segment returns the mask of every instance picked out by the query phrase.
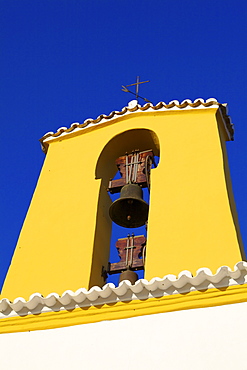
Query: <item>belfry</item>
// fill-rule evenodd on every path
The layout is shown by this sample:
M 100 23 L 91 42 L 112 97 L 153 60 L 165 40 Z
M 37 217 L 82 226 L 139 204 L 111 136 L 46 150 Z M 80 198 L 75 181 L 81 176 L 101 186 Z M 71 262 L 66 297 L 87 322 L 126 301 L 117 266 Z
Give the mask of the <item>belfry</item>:
M 110 320 L 131 319 L 131 328 L 138 327 L 138 319 L 146 317 L 147 336 L 158 314 L 160 321 L 157 328 L 168 320 L 168 313 L 183 315 L 195 309 L 203 314 L 203 309 L 243 302 L 247 302 L 247 269 L 230 178 L 225 142 L 233 139 L 233 126 L 227 113 L 227 107 L 214 99 L 189 101 L 139 105 L 136 99 L 121 110 L 63 128 L 47 133 L 40 141 L 46 157 L 16 248 L 1 294 L 0 309 L 0 333 L 19 333 L 42 330 L 43 337 L 49 328 L 56 334 L 56 328 L 74 327 L 86 347 L 83 324 L 102 322 L 110 326 L 115 324 Z M 120 257 L 118 261 L 109 261 L 112 221 L 123 228 L 123 236 L 115 242 Z M 106 283 L 106 276 L 120 272 L 119 287 Z M 132 229 L 146 224 L 147 235 L 137 235 Z M 143 189 L 148 189 L 149 203 L 143 199 Z M 144 279 L 138 279 L 137 270 L 144 270 Z M 109 194 L 117 194 L 118 198 L 113 203 Z M 170 316 L 170 322 L 176 322 L 176 316 Z M 181 319 L 181 331 L 187 319 Z M 95 339 L 95 345 L 100 347 L 99 339 Z

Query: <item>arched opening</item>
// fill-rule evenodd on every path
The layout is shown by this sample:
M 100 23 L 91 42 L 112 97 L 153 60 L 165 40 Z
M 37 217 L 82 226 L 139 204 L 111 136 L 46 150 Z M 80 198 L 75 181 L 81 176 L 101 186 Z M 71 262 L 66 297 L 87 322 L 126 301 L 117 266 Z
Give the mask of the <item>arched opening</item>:
M 100 154 L 96 167 L 95 175 L 96 179 L 101 179 L 101 184 L 98 201 L 98 207 L 96 224 L 94 242 L 94 248 L 90 282 L 90 286 L 95 285 L 96 279 L 96 275 L 103 266 L 107 272 L 109 257 L 111 262 L 115 262 L 119 259 L 115 244 L 118 239 L 126 237 L 128 233 L 134 233 L 135 235 L 146 234 L 145 226 L 133 229 L 127 229 L 117 225 L 110 220 L 109 213 L 109 209 L 112 202 L 119 197 L 119 194 L 110 195 L 107 191 L 109 184 L 109 180 L 115 178 L 119 175 L 115 162 L 117 158 L 131 152 L 137 148 L 140 152 L 147 150 L 152 150 L 157 162 L 160 155 L 160 148 L 158 138 L 154 131 L 146 129 L 132 129 L 117 135 L 108 142 Z M 118 277 L 111 275 L 108 281 L 114 282 L 116 286 L 118 282 Z M 149 195 L 147 189 L 144 192 L 144 200 L 149 203 Z M 102 285 L 105 283 L 103 277 Z M 140 277 L 144 276 L 140 273 Z

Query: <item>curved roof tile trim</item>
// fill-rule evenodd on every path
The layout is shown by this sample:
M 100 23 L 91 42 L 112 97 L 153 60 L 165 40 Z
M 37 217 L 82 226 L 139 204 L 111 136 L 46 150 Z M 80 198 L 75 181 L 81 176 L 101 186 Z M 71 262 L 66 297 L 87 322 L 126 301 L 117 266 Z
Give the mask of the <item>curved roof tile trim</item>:
M 155 277 L 150 281 L 143 279 L 138 280 L 133 286 L 129 281 L 123 281 L 116 287 L 111 283 L 107 284 L 102 288 L 95 286 L 88 291 L 83 288 L 79 289 L 75 292 L 69 290 L 64 292 L 61 297 L 57 293 L 52 293 L 45 297 L 38 293 L 32 294 L 28 301 L 20 297 L 16 299 L 12 302 L 7 299 L 0 300 L 0 318 L 4 318 L 12 313 L 19 315 L 34 314 L 49 310 L 57 311 L 61 309 L 69 310 L 78 307 L 83 307 L 96 306 L 102 304 L 113 303 L 141 299 L 153 298 L 182 293 L 187 293 L 191 291 L 213 288 L 220 288 L 235 285 L 239 285 L 247 283 L 247 263 L 243 261 L 236 263 L 233 272 L 228 266 L 223 266 L 218 269 L 214 276 L 210 269 L 204 268 L 199 269 L 195 277 L 188 271 L 183 271 L 178 275 L 178 279 L 175 275 L 167 275 L 162 278 Z
M 181 102 L 174 100 L 168 103 L 160 102 L 155 106 L 151 103 L 148 103 L 143 106 L 139 105 L 137 102 L 133 104 L 136 101 L 131 101 L 128 106 L 129 107 L 125 107 L 120 111 L 113 111 L 108 115 L 102 114 L 95 119 L 88 118 L 82 123 L 76 122 L 71 124 L 69 128 L 65 127 L 61 127 L 55 132 L 49 132 L 44 135 L 40 140 L 42 148 L 45 153 L 47 150 L 47 145 L 46 141 L 50 140 L 57 137 L 67 135 L 73 132 L 87 128 L 119 117 L 137 112 L 150 112 L 159 110 L 160 111 L 172 110 L 189 109 L 194 109 L 198 108 L 201 109 L 205 108 L 216 107 L 220 108 L 221 113 L 231 140 L 233 139 L 234 130 L 230 118 L 227 114 L 227 104 L 221 104 L 214 98 L 210 98 L 205 101 L 201 98 L 196 98 L 193 103 L 189 98 Z

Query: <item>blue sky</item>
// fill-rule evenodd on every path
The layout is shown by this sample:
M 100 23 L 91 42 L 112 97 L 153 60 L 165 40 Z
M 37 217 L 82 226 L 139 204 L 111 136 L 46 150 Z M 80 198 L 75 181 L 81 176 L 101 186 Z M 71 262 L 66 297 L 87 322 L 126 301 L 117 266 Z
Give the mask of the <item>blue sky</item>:
M 1 85 L 0 114 L 1 134 L 0 141 L 1 191 L 0 195 L 1 213 L 0 227 L 1 243 L 0 268 L 0 287 L 4 279 L 36 184 L 44 158 L 38 141 L 47 131 L 53 131 L 62 126 L 69 126 L 73 122 L 82 122 L 87 118 L 94 118 L 103 113 L 107 114 L 114 110 L 120 110 L 133 97 L 121 91 L 121 85 L 134 83 L 137 75 L 151 82 L 142 86 L 140 94 L 153 102 L 190 99 L 215 97 L 220 103 L 229 103 L 229 113 L 235 126 L 235 141 L 227 144 L 233 186 L 243 240 L 247 247 L 246 163 L 247 159 L 246 137 L 247 131 L 246 121 L 247 49 L 247 3 L 243 1 L 235 2 L 227 0 L 205 1 L 175 1 L 160 0 L 156 1 L 70 0 L 0 0 L 0 69 Z

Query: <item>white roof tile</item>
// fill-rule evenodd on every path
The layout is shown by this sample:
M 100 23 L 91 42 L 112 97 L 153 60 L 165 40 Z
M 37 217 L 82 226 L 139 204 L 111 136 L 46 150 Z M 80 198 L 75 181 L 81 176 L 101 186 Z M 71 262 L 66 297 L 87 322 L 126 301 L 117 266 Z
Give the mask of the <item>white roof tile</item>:
M 19 315 L 24 315 L 29 312 L 34 313 L 39 313 L 45 309 L 57 310 L 62 309 L 71 309 L 77 307 L 85 307 L 93 305 L 95 306 L 104 303 L 112 303 L 122 301 L 140 299 L 144 299 L 187 292 L 195 290 L 200 290 L 208 288 L 219 288 L 247 283 L 247 262 L 241 261 L 236 264 L 233 271 L 229 267 L 225 266 L 220 267 L 214 276 L 208 268 L 200 268 L 194 278 L 189 271 L 183 271 L 179 274 L 178 278 L 174 275 L 167 275 L 162 278 L 155 277 L 150 281 L 143 279 L 138 280 L 133 286 L 129 281 L 123 281 L 116 287 L 111 283 L 105 285 L 102 289 L 97 286 L 93 287 L 88 291 L 84 288 L 79 289 L 75 292 L 68 290 L 60 296 L 56 293 L 52 293 L 45 297 L 38 293 L 32 294 L 28 301 L 20 297 L 16 299 L 12 302 L 7 299 L 0 300 L 0 318 L 3 318 L 14 312 Z
M 76 122 L 72 123 L 69 128 L 65 127 L 61 127 L 55 132 L 49 132 L 44 135 L 40 140 L 42 148 L 46 153 L 47 150 L 48 142 L 58 137 L 63 137 L 75 132 L 80 131 L 93 126 L 104 123 L 119 117 L 120 116 L 132 114 L 138 112 L 168 111 L 171 110 L 181 110 L 202 109 L 216 107 L 220 109 L 225 125 L 227 131 L 230 139 L 233 139 L 233 126 L 231 122 L 230 118 L 227 114 L 227 105 L 219 103 L 216 98 L 210 98 L 204 101 L 205 100 L 201 98 L 196 98 L 193 103 L 190 99 L 184 99 L 181 103 L 177 100 L 170 101 L 167 105 L 165 102 L 160 102 L 154 106 L 152 103 L 148 103 L 142 106 L 138 104 L 136 100 L 131 101 L 129 105 L 125 107 L 120 111 L 113 111 L 108 115 L 102 114 L 95 119 L 90 118 L 86 119 L 83 123 Z

